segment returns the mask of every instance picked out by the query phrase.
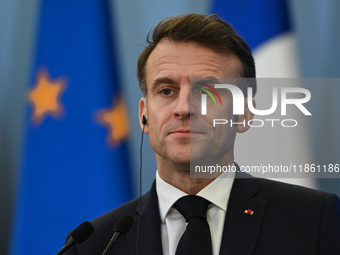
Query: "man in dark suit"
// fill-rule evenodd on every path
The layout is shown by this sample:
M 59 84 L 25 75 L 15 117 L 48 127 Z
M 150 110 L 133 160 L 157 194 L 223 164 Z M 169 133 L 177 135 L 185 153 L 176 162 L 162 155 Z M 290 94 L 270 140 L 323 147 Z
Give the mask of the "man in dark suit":
M 177 202 L 189 194 L 204 198 L 209 203 L 205 220 L 210 230 L 209 251 L 202 254 L 340 254 L 340 200 L 335 195 L 287 184 L 252 177 L 240 171 L 239 166 L 235 163 L 233 150 L 236 133 L 246 132 L 249 126 L 240 124 L 228 128 L 212 127 L 211 121 L 214 116 L 203 116 L 191 96 L 201 89 L 193 91 L 189 78 L 213 79 L 226 78 L 255 78 L 255 66 L 250 48 L 229 24 L 214 15 L 210 16 L 195 14 L 167 18 L 157 25 L 148 41 L 149 45 L 140 56 L 138 64 L 138 78 L 145 97 L 141 99 L 139 106 L 140 125 L 149 136 L 151 145 L 156 154 L 157 164 L 156 179 L 150 191 L 141 198 L 139 211 L 139 200 L 135 199 L 107 213 L 92 221 L 95 231 L 93 235 L 82 244 L 73 246 L 66 254 L 101 254 L 110 240 L 117 220 L 126 213 L 133 217 L 134 223 L 130 231 L 115 243 L 108 254 L 138 254 L 162 254 L 178 254 L 177 246 L 186 230 L 186 221 L 191 224 L 188 218 L 184 216 Z M 205 157 L 215 164 L 233 167 L 237 172 L 215 173 L 209 178 L 190 178 L 190 164 Z M 219 110 L 225 117 L 239 123 L 247 122 L 254 117 L 244 100 L 244 115 L 233 116 L 230 93 L 221 93 L 222 102 Z M 256 83 L 237 85 L 247 97 L 247 86 L 251 86 L 255 95 Z M 199 243 L 187 246 L 194 249 Z M 189 252 L 180 254 L 198 254 Z

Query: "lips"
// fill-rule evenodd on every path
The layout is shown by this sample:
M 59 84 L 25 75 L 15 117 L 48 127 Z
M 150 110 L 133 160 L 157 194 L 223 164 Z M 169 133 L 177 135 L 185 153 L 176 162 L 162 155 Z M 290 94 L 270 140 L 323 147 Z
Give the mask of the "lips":
M 177 130 L 170 133 L 190 133 L 190 129 L 186 130 Z
M 184 129 L 186 130 L 178 130 L 170 132 L 170 134 L 186 135 L 193 134 L 200 134 L 204 133 L 196 130 L 188 129 Z

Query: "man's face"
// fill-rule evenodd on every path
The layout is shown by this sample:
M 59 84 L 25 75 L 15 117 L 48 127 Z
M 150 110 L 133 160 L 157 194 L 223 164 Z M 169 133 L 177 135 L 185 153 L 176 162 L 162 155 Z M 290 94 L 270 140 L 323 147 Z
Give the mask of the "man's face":
M 190 83 L 190 78 L 238 78 L 242 67 L 238 58 L 231 54 L 219 54 L 208 48 L 193 42 L 178 43 L 163 38 L 150 55 L 146 64 L 146 80 L 148 92 L 148 99 L 142 98 L 139 107 L 140 121 L 144 114 L 149 121 L 145 127 L 145 133 L 149 134 L 150 143 L 156 154 L 158 168 L 175 165 L 179 168 L 187 169 L 190 161 L 203 156 L 217 153 L 233 157 L 232 151 L 237 127 L 222 131 L 222 127 L 212 128 L 212 117 L 202 116 L 198 105 L 190 104 L 190 96 L 193 92 Z M 227 119 L 232 119 L 232 100 L 223 104 L 223 110 Z M 196 142 L 190 146 L 191 140 Z

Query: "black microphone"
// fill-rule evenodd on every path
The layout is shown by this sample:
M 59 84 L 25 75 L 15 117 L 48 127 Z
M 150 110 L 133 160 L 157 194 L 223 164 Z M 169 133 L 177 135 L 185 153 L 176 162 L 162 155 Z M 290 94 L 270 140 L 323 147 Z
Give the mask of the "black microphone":
M 64 246 L 56 255 L 60 255 L 70 248 L 72 246 L 76 244 L 76 243 L 80 243 L 79 244 L 85 241 L 94 231 L 94 229 L 91 223 L 87 221 L 85 221 L 72 231 L 71 236 L 71 237 Z
M 112 237 L 110 241 L 106 247 L 102 255 L 106 255 L 109 250 L 119 237 L 123 236 L 128 233 L 128 232 L 131 228 L 133 224 L 133 218 L 129 215 L 123 215 L 118 221 L 115 227 L 113 236 Z

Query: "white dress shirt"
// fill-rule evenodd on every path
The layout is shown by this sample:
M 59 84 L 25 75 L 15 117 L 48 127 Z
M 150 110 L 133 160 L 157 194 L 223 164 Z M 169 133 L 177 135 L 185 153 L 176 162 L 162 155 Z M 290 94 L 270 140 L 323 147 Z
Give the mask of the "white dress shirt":
M 187 195 L 189 195 L 178 189 L 161 179 L 157 170 L 156 175 L 156 189 L 158 197 L 161 225 L 161 235 L 163 251 L 163 255 L 174 255 L 179 241 L 186 228 L 186 220 L 176 209 L 171 206 L 180 198 Z M 200 196 L 206 199 L 212 203 L 208 208 L 207 219 L 210 229 L 212 240 L 213 255 L 218 255 L 220 250 L 226 212 L 229 198 L 234 178 L 234 173 L 223 173 L 216 179 L 198 193 L 197 196 Z

